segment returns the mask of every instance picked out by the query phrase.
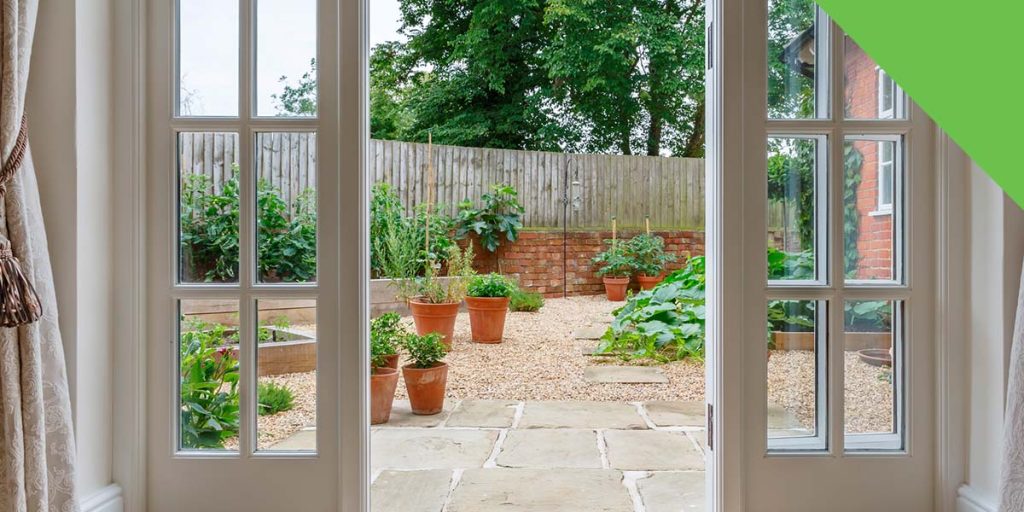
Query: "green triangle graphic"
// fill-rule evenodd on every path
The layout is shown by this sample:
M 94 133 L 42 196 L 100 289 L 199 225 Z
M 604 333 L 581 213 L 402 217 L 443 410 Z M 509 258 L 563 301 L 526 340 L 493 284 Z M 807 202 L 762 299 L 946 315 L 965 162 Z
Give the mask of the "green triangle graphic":
M 817 0 L 821 6 L 935 121 L 1019 205 L 1024 207 L 1024 87 L 1024 2 L 1016 0 L 961 2 L 944 0 Z

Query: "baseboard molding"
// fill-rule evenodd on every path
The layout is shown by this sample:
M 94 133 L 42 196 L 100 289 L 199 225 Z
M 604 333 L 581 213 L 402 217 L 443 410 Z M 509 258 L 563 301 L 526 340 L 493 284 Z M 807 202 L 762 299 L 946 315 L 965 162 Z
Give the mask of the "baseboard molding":
M 968 485 L 963 485 L 958 489 L 957 506 L 957 512 L 997 512 L 998 508 L 996 504 L 976 490 Z
M 81 512 L 124 512 L 124 505 L 121 486 L 115 484 L 111 484 L 93 493 L 82 500 L 81 507 Z

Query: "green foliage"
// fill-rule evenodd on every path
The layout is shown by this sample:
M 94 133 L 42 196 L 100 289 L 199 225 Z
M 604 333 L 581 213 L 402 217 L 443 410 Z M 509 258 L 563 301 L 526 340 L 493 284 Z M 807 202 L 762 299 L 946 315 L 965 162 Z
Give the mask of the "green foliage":
M 593 258 L 591 262 L 599 267 L 596 273 L 598 276 L 619 277 L 628 277 L 633 271 L 635 264 L 634 260 L 630 256 L 624 243 L 620 241 L 610 240 L 605 240 L 605 243 L 611 245 L 608 249 L 600 253 Z
M 492 273 L 487 275 L 473 277 L 469 282 L 467 291 L 469 297 L 511 297 L 514 292 L 518 290 L 517 285 L 507 277 L 496 273 Z
M 809 72 L 805 74 L 796 72 L 783 56 L 786 47 L 807 29 L 814 25 L 815 17 L 815 5 L 812 0 L 774 0 L 769 2 L 768 17 L 768 96 L 769 116 L 773 118 L 806 118 L 814 116 L 814 84 L 813 73 Z
M 860 233 L 860 213 L 857 208 L 857 194 L 862 178 L 861 173 L 864 157 L 852 144 L 848 143 L 844 145 L 844 179 L 845 183 L 844 192 L 844 257 L 846 278 L 855 277 L 857 271 L 860 255 L 857 247 L 857 243 Z
M 634 268 L 638 273 L 649 276 L 658 276 L 663 272 L 665 265 L 676 260 L 674 255 L 664 253 L 664 238 L 647 234 L 640 234 L 625 243 L 625 250 L 633 261 Z
M 768 280 L 811 280 L 815 278 L 814 271 L 814 256 L 812 251 L 804 251 L 796 253 L 787 252 L 769 247 L 767 252 L 768 272 Z
M 371 355 L 371 367 L 384 367 L 386 357 L 397 353 L 398 347 L 404 337 L 408 335 L 408 331 L 405 325 L 401 322 L 401 317 L 396 313 L 388 312 L 372 320 L 370 327 Z
M 259 415 L 271 415 L 290 410 L 294 407 L 294 394 L 289 388 L 283 385 L 272 382 L 260 382 L 258 385 L 258 401 L 257 406 Z
M 847 332 L 891 332 L 892 326 L 892 303 L 888 301 L 847 301 L 844 306 L 845 328 Z
M 445 263 L 448 269 L 447 279 L 443 281 L 438 278 L 437 271 L 433 264 L 427 267 L 424 276 L 405 281 L 404 287 L 408 287 L 410 280 L 415 293 L 409 297 L 416 297 L 429 303 L 437 304 L 448 303 L 459 303 L 465 298 L 469 281 L 475 274 L 472 264 L 474 258 L 473 245 L 471 241 L 464 250 L 460 250 L 458 246 L 451 246 Z
M 509 307 L 511 311 L 518 312 L 535 312 L 540 310 L 544 304 L 544 298 L 540 293 L 523 290 L 517 287 L 510 296 L 510 300 Z
M 463 239 L 471 232 L 477 234 L 483 247 L 492 253 L 496 252 L 501 242 L 502 235 L 510 242 L 515 242 L 522 227 L 522 215 L 525 210 L 518 200 L 518 192 L 512 186 L 505 184 L 492 185 L 491 192 L 482 195 L 483 207 L 479 209 L 475 208 L 473 202 L 467 199 L 459 204 L 459 213 L 456 228 L 456 236 Z
M 705 335 L 705 261 L 703 255 L 690 259 L 685 267 L 670 274 L 652 290 L 643 291 L 630 297 L 624 306 L 613 311 L 614 320 L 598 346 L 598 351 L 616 354 L 625 359 L 641 358 L 663 362 L 691 357 L 700 361 L 704 358 Z
M 186 330 L 181 333 L 179 349 L 180 365 L 180 390 L 181 444 L 184 449 L 212 449 L 223 448 L 225 441 L 238 435 L 239 423 L 239 366 L 230 349 L 222 346 L 226 336 L 224 326 L 217 326 L 211 330 Z
M 417 368 L 431 368 L 444 360 L 447 350 L 443 342 L 441 334 L 434 332 L 422 336 L 415 334 L 409 334 L 402 339 L 402 346 L 409 356 L 412 361 L 413 366 Z
M 375 277 L 403 278 L 424 275 L 428 262 L 443 260 L 455 244 L 452 235 L 455 220 L 445 214 L 443 206 L 437 205 L 428 212 L 425 204 L 417 207 L 414 216 L 407 216 L 398 196 L 388 183 L 378 183 L 373 186 L 370 211 L 371 274 Z M 430 221 L 430 251 L 425 251 L 427 217 Z
M 317 112 L 317 63 L 315 58 L 310 60 L 310 69 L 302 75 L 296 85 L 289 84 L 287 77 L 282 76 L 279 81 L 283 86 L 283 92 L 279 94 L 271 94 L 278 116 L 315 116 Z
M 180 214 L 182 279 L 187 281 L 202 279 L 208 282 L 225 282 L 237 280 L 239 251 L 239 196 L 238 167 L 234 165 L 234 176 L 224 183 L 220 192 L 213 191 L 209 177 L 195 174 L 187 176 L 182 183 Z M 316 275 L 316 222 L 315 191 L 311 189 L 304 190 L 290 206 L 281 197 L 281 192 L 264 179 L 257 182 L 257 201 L 258 273 L 264 281 L 313 281 Z

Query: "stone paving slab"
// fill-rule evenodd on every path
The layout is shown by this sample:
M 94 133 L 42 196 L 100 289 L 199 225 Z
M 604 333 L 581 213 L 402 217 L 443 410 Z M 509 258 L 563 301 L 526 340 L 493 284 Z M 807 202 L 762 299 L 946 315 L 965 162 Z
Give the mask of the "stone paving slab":
M 371 469 L 375 471 L 382 469 L 397 469 L 401 470 L 475 468 L 481 467 L 490 455 L 499 432 L 492 430 L 420 428 L 404 428 L 402 429 L 381 429 L 371 434 Z
M 596 383 L 630 383 L 635 384 L 668 383 L 670 379 L 657 369 L 652 367 L 636 366 L 620 366 L 604 365 L 602 366 L 589 366 L 584 369 L 584 378 L 587 382 Z
M 582 468 L 601 469 L 602 465 L 600 452 L 597 445 L 597 437 L 595 432 L 591 430 L 559 429 L 545 429 L 543 430 L 513 430 L 508 433 L 496 460 L 497 466 L 516 468 Z
M 767 420 L 768 428 L 774 430 L 798 430 L 804 428 L 792 412 L 779 405 L 769 403 L 767 412 L 768 416 Z
M 306 428 L 297 432 L 275 444 L 269 447 L 270 450 L 279 451 L 316 451 L 316 428 Z
M 375 480 L 371 488 L 371 512 L 441 512 L 448 496 L 452 474 L 451 470 L 424 470 L 422 471 L 384 471 Z
M 701 471 L 693 472 L 655 472 L 650 477 L 638 480 L 637 487 L 644 505 L 646 512 L 702 512 L 706 511 L 705 500 L 705 473 Z
M 599 325 L 597 326 L 591 326 L 582 328 L 574 332 L 574 339 L 581 340 L 597 340 L 601 338 L 607 330 L 607 325 Z
M 707 404 L 697 401 L 652 401 L 643 403 L 647 415 L 656 426 L 663 427 L 683 426 L 688 427 L 706 427 L 705 413 Z
M 647 426 L 633 405 L 619 402 L 591 402 L 577 401 L 573 402 L 553 401 L 526 401 L 524 408 L 524 412 L 519 424 L 521 429 L 552 428 L 598 429 L 646 429 Z
M 704 470 L 703 455 L 687 436 L 682 432 L 608 430 L 603 432 L 607 450 L 607 457 L 612 468 L 622 470 L 647 470 L 654 471 L 691 470 L 700 471 Z
M 392 411 L 388 422 L 377 427 L 419 427 L 426 428 L 439 426 L 446 420 L 453 410 L 459 404 L 458 400 L 446 399 L 444 405 L 443 409 L 440 413 L 433 415 L 417 415 L 413 414 L 408 400 L 402 399 L 394 400 Z
M 514 419 L 516 408 L 519 402 L 506 400 L 462 400 L 450 415 L 446 424 L 447 427 L 470 427 L 493 428 L 504 428 L 511 427 Z
M 628 492 L 622 482 L 621 472 L 611 470 L 589 469 L 569 469 L 556 471 L 528 469 L 473 469 L 465 471 L 449 502 L 447 512 L 633 512 L 634 508 Z

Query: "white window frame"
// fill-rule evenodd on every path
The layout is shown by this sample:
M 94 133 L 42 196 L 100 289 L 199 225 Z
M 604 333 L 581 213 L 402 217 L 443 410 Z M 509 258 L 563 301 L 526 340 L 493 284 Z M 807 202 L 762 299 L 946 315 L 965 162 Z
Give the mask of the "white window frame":
M 877 101 L 878 119 L 894 119 L 896 116 L 896 99 L 897 93 L 895 83 L 884 70 L 876 66 L 877 80 Z M 890 96 L 890 105 L 885 106 L 885 99 L 887 92 Z M 886 88 L 886 82 L 891 86 Z
M 877 154 L 877 201 L 875 211 L 870 215 L 888 215 L 892 214 L 894 201 L 896 196 L 896 181 L 895 179 L 900 150 L 900 143 L 889 146 L 888 141 L 880 141 L 878 145 Z M 891 152 L 888 161 L 885 157 L 886 147 L 891 147 L 893 148 Z M 889 188 L 889 196 L 887 199 L 884 193 L 883 184 L 887 184 Z

